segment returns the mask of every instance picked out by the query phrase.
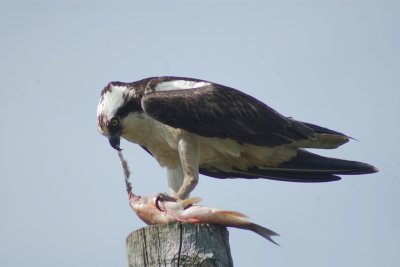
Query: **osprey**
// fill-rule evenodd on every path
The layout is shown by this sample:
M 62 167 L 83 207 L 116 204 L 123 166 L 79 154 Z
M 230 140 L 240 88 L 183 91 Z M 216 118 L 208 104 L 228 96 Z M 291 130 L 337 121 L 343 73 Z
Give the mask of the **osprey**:
M 339 180 L 338 175 L 348 175 L 373 173 L 378 170 L 369 164 L 320 156 L 305 150 L 307 148 L 330 149 L 336 148 L 349 141 L 349 137 L 341 133 L 316 125 L 295 120 L 280 114 L 260 101 L 236 89 L 203 80 L 168 76 L 169 77 L 153 77 L 133 82 L 111 82 L 103 89 L 97 111 L 97 122 L 100 133 L 106 136 L 114 149 L 120 150 L 120 137 L 138 144 L 153 156 L 159 163 L 167 169 L 168 185 L 173 196 L 179 199 L 187 198 L 198 182 L 199 174 L 217 178 L 244 178 L 248 179 L 263 178 L 282 181 L 303 182 L 325 182 Z

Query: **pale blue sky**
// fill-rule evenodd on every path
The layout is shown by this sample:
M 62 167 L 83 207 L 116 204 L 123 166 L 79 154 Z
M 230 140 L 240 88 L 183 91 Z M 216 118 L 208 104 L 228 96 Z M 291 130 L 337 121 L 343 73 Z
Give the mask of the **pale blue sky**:
M 357 266 L 400 266 L 400 141 L 400 26 L 400 2 L 379 0 L 307 1 L 17 1 L 0 0 L 0 79 L 1 83 L 0 112 L 1 133 L 0 144 L 0 266 L 125 266 L 125 236 L 144 225 L 129 208 L 117 154 L 96 130 L 96 109 L 101 89 L 111 80 L 132 81 L 151 76 L 170 75 L 201 78 L 234 87 L 258 98 L 283 114 L 341 131 L 357 139 L 334 151 L 322 152 L 326 155 L 362 161 L 373 164 L 381 170 L 377 175 L 347 176 L 340 182 L 321 184 L 297 184 L 271 181 L 221 180 L 203 177 L 192 195 L 202 197 L 206 205 L 245 212 L 256 222 L 280 233 L 279 248 L 250 232 L 230 229 L 230 243 L 235 266 L 306 266 L 310 267 Z M 166 172 L 146 153 L 133 144 L 121 142 L 132 170 L 134 191 L 140 194 L 167 191 Z

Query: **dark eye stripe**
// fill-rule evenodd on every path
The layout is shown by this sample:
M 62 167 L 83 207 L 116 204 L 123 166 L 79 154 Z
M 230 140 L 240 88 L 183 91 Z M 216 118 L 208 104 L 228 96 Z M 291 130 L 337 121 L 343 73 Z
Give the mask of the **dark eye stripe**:
M 143 112 L 143 111 L 140 100 L 139 98 L 135 98 L 128 102 L 124 105 L 119 108 L 116 114 L 116 117 L 122 118 L 126 117 L 129 113 L 134 112 Z

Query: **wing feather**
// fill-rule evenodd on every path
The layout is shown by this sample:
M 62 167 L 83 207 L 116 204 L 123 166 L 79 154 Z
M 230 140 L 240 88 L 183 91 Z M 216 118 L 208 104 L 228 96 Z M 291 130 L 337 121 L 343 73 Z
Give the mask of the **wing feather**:
M 271 147 L 294 142 L 300 140 L 315 139 L 315 131 L 303 123 L 283 116 L 265 104 L 254 98 L 238 90 L 217 84 L 211 83 L 209 85 L 198 88 L 175 90 L 151 91 L 145 94 L 142 99 L 142 106 L 145 112 L 153 118 L 174 128 L 181 128 L 190 132 L 207 137 L 230 138 L 238 141 L 261 146 Z

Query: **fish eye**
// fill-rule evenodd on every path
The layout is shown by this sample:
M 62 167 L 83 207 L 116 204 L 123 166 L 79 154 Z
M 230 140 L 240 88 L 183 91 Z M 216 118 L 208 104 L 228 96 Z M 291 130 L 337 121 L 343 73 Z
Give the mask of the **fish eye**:
M 110 121 L 110 124 L 108 124 L 112 127 L 116 127 L 118 126 L 120 122 L 118 118 L 117 117 L 113 117 Z

